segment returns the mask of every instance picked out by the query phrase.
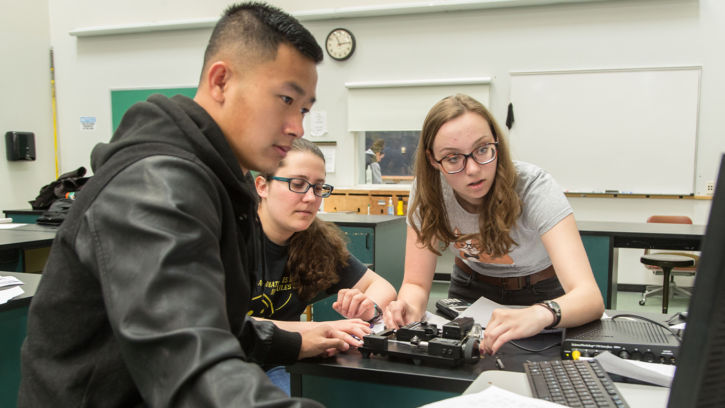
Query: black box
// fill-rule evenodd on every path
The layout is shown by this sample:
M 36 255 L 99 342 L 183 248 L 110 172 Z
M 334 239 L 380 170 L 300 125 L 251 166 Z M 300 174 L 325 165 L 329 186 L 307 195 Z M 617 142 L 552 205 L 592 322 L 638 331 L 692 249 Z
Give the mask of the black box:
M 6 156 L 8 161 L 17 161 L 21 160 L 32 161 L 36 160 L 36 154 L 34 133 L 30 132 L 18 132 L 10 131 L 5 134 L 6 144 Z

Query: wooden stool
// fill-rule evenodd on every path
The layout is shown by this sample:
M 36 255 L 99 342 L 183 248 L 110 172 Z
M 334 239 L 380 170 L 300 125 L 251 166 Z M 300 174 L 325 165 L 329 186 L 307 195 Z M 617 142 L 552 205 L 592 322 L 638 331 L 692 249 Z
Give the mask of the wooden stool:
M 670 275 L 673 268 L 678 267 L 689 267 L 695 264 L 694 259 L 685 256 L 658 254 L 649 254 L 641 257 L 640 260 L 642 264 L 659 267 L 663 270 L 663 290 L 662 313 L 667 314 L 668 313 L 669 287 Z

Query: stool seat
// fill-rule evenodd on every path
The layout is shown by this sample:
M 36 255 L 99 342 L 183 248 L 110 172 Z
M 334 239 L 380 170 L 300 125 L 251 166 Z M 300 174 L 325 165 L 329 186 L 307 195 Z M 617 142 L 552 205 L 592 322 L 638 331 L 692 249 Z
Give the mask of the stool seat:
M 648 254 L 642 256 L 640 259 L 641 263 L 662 268 L 676 268 L 689 267 L 695 265 L 695 260 L 689 257 L 677 255 L 665 254 Z
M 641 263 L 648 265 L 659 267 L 663 270 L 664 277 L 663 294 L 662 313 L 667 315 L 668 309 L 669 284 L 671 273 L 673 268 L 689 267 L 695 265 L 695 260 L 689 257 L 685 256 L 666 254 L 645 254 L 640 259 Z

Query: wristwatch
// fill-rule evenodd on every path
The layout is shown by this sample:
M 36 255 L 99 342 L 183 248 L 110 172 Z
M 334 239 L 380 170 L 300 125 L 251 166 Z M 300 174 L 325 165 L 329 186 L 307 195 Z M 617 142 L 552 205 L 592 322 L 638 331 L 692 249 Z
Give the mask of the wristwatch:
M 373 316 L 370 320 L 366 322 L 372 325 L 373 325 L 377 323 L 382 320 L 383 312 L 381 308 L 375 303 L 373 301 L 375 312 Z
M 552 324 L 545 328 L 545 330 L 549 330 L 555 327 L 560 323 L 561 319 L 561 311 L 560 307 L 556 302 L 549 300 L 544 301 L 536 304 L 544 307 L 548 309 L 554 316 L 554 321 Z

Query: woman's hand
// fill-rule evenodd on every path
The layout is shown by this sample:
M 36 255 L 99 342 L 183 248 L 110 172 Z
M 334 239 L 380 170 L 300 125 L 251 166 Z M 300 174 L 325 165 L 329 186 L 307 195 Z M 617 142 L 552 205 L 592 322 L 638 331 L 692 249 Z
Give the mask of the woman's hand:
M 543 329 L 553 323 L 554 317 L 552 313 L 547 309 L 541 306 L 536 305 L 523 309 L 497 309 L 493 311 L 492 316 L 485 330 L 482 346 L 482 352 L 494 355 L 500 347 L 507 342 L 513 340 L 530 337 L 538 333 Z
M 375 313 L 374 302 L 366 295 L 357 289 L 341 289 L 338 293 L 338 297 L 337 301 L 333 303 L 332 308 L 346 318 L 351 319 L 357 318 L 368 321 L 373 318 Z
M 383 314 L 385 325 L 388 329 L 397 329 L 419 319 L 418 313 L 404 300 L 398 300 L 390 303 Z
M 325 323 L 330 325 L 335 330 L 342 332 L 346 334 L 342 339 L 351 346 L 356 347 L 362 346 L 362 337 L 371 333 L 370 325 L 365 321 L 358 319 L 350 319 L 348 320 L 341 320 L 325 322 Z M 355 336 L 361 340 L 357 340 L 351 336 Z

